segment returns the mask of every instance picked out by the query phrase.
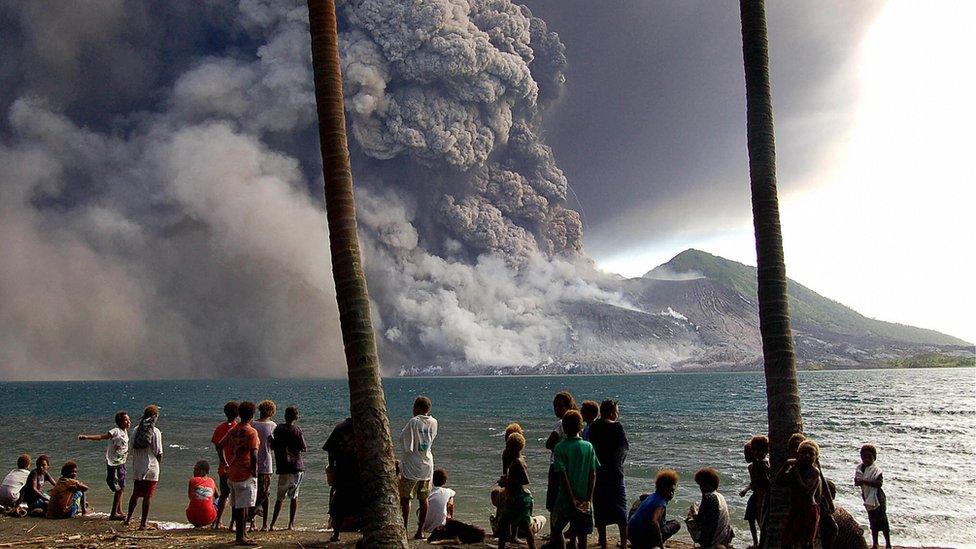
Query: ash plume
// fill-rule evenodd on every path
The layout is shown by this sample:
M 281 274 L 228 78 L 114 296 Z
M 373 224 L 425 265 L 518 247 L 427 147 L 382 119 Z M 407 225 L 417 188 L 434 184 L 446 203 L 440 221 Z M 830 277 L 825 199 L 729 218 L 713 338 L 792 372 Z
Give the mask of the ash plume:
M 125 27 L 134 4 L 107 1 L 95 16 L 58 2 L 45 5 L 54 20 L 85 21 L 88 31 L 32 66 L 26 58 L 0 68 L 4 76 L 23 83 L 0 96 L 0 257 L 0 376 L 10 378 L 210 377 L 232 375 L 338 375 L 344 368 L 332 286 L 317 146 L 305 3 L 242 0 L 230 10 L 195 4 L 190 13 L 145 15 L 162 21 L 193 20 L 172 38 L 200 45 L 219 27 L 224 34 L 219 44 L 190 51 L 155 42 L 143 44 Z M 546 107 L 559 96 L 566 60 L 563 45 L 528 9 L 506 0 L 426 0 L 408 5 L 398 1 L 350 0 L 338 2 L 347 113 L 359 203 L 363 251 L 384 363 L 391 371 L 415 364 L 454 364 L 461 368 L 532 365 L 549 359 L 570 337 L 561 309 L 567 303 L 588 299 L 626 307 L 582 252 L 580 215 L 565 206 L 568 182 L 538 130 Z M 63 82 L 34 76 L 68 65 L 76 52 L 100 43 L 98 36 L 132 47 L 132 62 L 156 73 L 138 84 L 142 94 L 108 106 L 102 95 L 128 88 L 128 76 L 100 69 L 67 71 Z M 25 57 L 40 26 L 35 4 L 3 4 L 0 9 L 15 24 L 6 39 Z

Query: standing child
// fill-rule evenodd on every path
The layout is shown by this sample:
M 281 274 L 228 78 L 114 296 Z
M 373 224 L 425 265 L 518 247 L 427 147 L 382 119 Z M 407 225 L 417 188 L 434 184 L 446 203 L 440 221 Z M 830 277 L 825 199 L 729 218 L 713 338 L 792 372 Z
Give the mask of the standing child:
M 256 508 L 260 508 L 262 512 L 262 532 L 267 530 L 269 510 L 269 494 L 272 474 L 274 470 L 272 451 L 269 444 L 269 440 L 277 425 L 272 419 L 276 412 L 276 404 L 271 400 L 263 400 L 258 406 L 260 418 L 251 424 L 258 433 L 260 444 L 258 455 L 258 488 Z M 251 529 L 254 530 L 254 518 L 252 514 L 251 521 Z
M 431 446 L 437 434 L 437 420 L 430 415 L 432 404 L 427 396 L 418 396 L 413 404 L 413 416 L 404 427 L 400 435 L 400 439 L 403 455 L 401 462 L 401 478 L 399 484 L 399 493 L 404 525 L 406 529 L 410 510 L 411 500 L 417 498 L 419 504 L 417 529 L 414 539 L 424 539 L 423 528 L 428 510 L 427 499 L 431 490 L 431 484 L 434 468 Z
M 854 480 L 854 485 L 860 487 L 863 502 L 868 515 L 872 536 L 872 549 L 878 549 L 878 533 L 883 532 L 887 549 L 891 549 L 890 530 L 886 510 L 886 497 L 882 488 L 883 482 L 882 471 L 876 463 L 877 457 L 877 448 L 870 444 L 864 444 L 860 450 L 861 463 L 856 470 Z
M 156 426 L 160 412 L 156 405 L 150 405 L 146 408 L 133 436 L 132 444 L 134 485 L 128 506 L 128 511 L 124 524 L 130 524 L 138 499 L 143 498 L 139 530 L 147 529 L 147 523 L 151 501 L 156 489 L 160 472 L 160 462 L 163 456 L 161 433 Z
M 272 519 L 269 529 L 273 530 L 284 500 L 287 497 L 290 501 L 288 530 L 292 529 L 297 511 L 300 488 L 305 470 L 302 454 L 307 451 L 307 445 L 302 431 L 298 426 L 299 412 L 297 407 L 289 406 L 285 411 L 285 424 L 277 426 L 272 435 L 271 446 L 274 450 L 278 476 L 277 489 L 277 496 Z
M 217 513 L 212 528 L 220 528 L 221 517 L 230 493 L 230 489 L 225 464 L 229 458 L 225 455 L 220 455 L 223 453 L 219 445 L 229 431 L 234 428 L 237 424 L 238 409 L 239 405 L 236 401 L 229 401 L 224 405 L 223 410 L 227 420 L 217 425 L 213 433 L 211 441 L 218 455 L 218 468 L 219 490 L 217 502 Z M 233 529 L 233 523 L 229 526 Z
M 216 520 L 216 505 L 214 497 L 217 492 L 217 488 L 213 479 L 209 477 L 210 465 L 207 460 L 200 460 L 194 465 L 193 476 L 189 479 L 188 488 L 189 503 L 185 511 L 187 520 L 197 528 L 210 525 Z
M 572 394 L 567 391 L 560 391 L 554 396 L 552 405 L 554 414 L 557 418 L 552 430 L 545 444 L 546 449 L 552 451 L 559 442 L 565 439 L 565 435 L 562 424 L 562 418 L 567 411 L 577 409 L 577 404 Z M 550 467 L 548 473 L 546 499 L 546 509 L 551 512 L 554 510 L 555 501 L 559 491 L 559 476 L 554 472 L 553 468 L 554 454 L 550 454 Z
M 583 426 L 582 416 L 574 409 L 563 414 L 562 425 L 566 438 L 557 444 L 553 450 L 553 469 L 560 479 L 560 487 L 553 513 L 551 536 L 557 547 L 566 547 L 562 532 L 568 524 L 572 535 L 576 541 L 576 547 L 583 548 L 587 547 L 587 536 L 592 532 L 593 524 L 591 505 L 596 479 L 596 473 L 599 463 L 592 445 L 580 437 Z
M 230 499 L 236 532 L 235 544 L 240 545 L 256 545 L 255 541 L 245 535 L 245 521 L 255 504 L 257 496 L 257 481 L 258 451 L 260 444 L 258 434 L 251 424 L 256 408 L 253 402 L 246 401 L 241 403 L 238 408 L 239 423 L 229 431 L 219 445 L 230 458 L 225 464 L 230 488 Z M 225 459 L 223 451 L 220 458 Z
M 95 441 L 108 440 L 105 456 L 106 464 L 106 483 L 113 495 L 113 502 L 109 520 L 121 520 L 125 518 L 122 509 L 122 503 L 126 479 L 126 464 L 128 453 L 129 440 L 128 431 L 132 421 L 126 411 L 118 411 L 114 419 L 116 427 L 111 429 L 106 433 L 95 435 L 78 435 L 78 440 L 90 440 Z
M 46 513 L 49 497 L 44 491 L 45 482 L 55 485 L 55 481 L 48 471 L 50 463 L 48 455 L 42 454 L 37 457 L 35 464 L 36 468 L 30 472 L 21 492 L 22 500 L 28 507 L 28 511 L 33 515 L 42 516 Z
M 504 475 L 500 482 L 503 486 L 503 491 L 498 498 L 501 502 L 498 513 L 498 549 L 504 549 L 509 537 L 512 533 L 524 532 L 529 549 L 534 549 L 535 545 L 532 524 L 533 499 L 531 493 L 526 487 L 529 483 L 526 463 L 522 453 L 525 446 L 525 437 L 519 432 L 513 431 L 506 439 L 506 448 L 504 454 L 508 456 L 509 462 Z
M 87 485 L 77 480 L 77 463 L 69 460 L 62 465 L 61 476 L 50 493 L 50 500 L 46 515 L 48 519 L 73 518 L 74 516 L 87 514 L 85 493 L 88 489 Z
M 579 410 L 584 422 L 584 426 L 581 434 L 581 438 L 586 441 L 589 441 L 589 435 L 590 427 L 597 418 L 599 414 L 599 405 L 596 401 L 590 400 L 585 400 L 580 406 L 580 410 Z
M 25 453 L 18 457 L 17 464 L 17 468 L 12 470 L 5 476 L 0 489 L 0 508 L 13 509 L 17 507 L 21 501 L 21 491 L 26 484 L 31 472 L 29 468 L 31 464 L 31 457 Z
M 758 547 L 757 524 L 761 527 L 765 509 L 766 498 L 770 484 L 770 478 L 769 464 L 766 458 L 769 450 L 769 442 L 767 437 L 763 435 L 756 435 L 746 444 L 744 452 L 746 461 L 750 463 L 748 467 L 750 482 L 739 494 L 743 497 L 749 490 L 753 492 L 747 502 L 744 519 L 749 522 L 754 547 Z
M 667 505 L 674 497 L 679 476 L 673 469 L 666 469 L 658 472 L 655 481 L 655 492 L 649 496 L 644 497 L 630 517 L 628 523 L 628 534 L 632 547 L 639 548 L 664 547 L 664 543 L 680 530 L 680 523 L 676 520 L 667 520 L 666 515 Z
M 811 440 L 805 439 L 798 447 L 796 457 L 789 459 L 777 475 L 776 480 L 778 484 L 787 486 L 789 490 L 789 509 L 783 525 L 782 538 L 783 548 L 798 545 L 804 548 L 812 548 L 819 529 L 820 511 L 819 500 L 822 487 L 820 473 L 815 464 L 819 455 L 819 446 Z
M 448 476 L 446 470 L 442 469 L 434 470 L 433 477 L 433 487 L 428 497 L 428 511 L 424 525 L 423 530 L 429 532 L 433 531 L 437 527 L 445 525 L 448 519 L 453 519 L 454 511 L 454 499 L 456 492 L 452 489 L 446 487 Z
M 623 547 L 627 547 L 627 503 L 624 479 L 624 465 L 629 448 L 629 443 L 623 428 L 619 421 L 619 410 L 617 401 L 610 399 L 603 401 L 600 406 L 600 418 L 591 425 L 589 442 L 593 445 L 600 464 L 597 470 L 597 480 L 593 499 L 595 523 L 598 531 L 600 548 L 607 549 L 607 526 L 613 524 L 617 525 Z

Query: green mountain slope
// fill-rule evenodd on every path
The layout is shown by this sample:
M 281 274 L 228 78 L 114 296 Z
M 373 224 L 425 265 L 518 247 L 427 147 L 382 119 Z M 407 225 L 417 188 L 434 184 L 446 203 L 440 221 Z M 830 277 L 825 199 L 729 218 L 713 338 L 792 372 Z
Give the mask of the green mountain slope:
M 810 330 L 822 329 L 842 334 L 870 335 L 902 342 L 941 345 L 972 345 L 969 342 L 932 330 L 869 318 L 838 302 L 825 297 L 790 279 L 788 285 L 791 317 L 794 327 Z M 661 272 L 680 273 L 697 273 L 713 281 L 729 285 L 751 302 L 756 303 L 757 287 L 756 268 L 698 250 L 689 249 L 682 252 L 665 264 L 647 273 L 645 277 L 653 278 Z

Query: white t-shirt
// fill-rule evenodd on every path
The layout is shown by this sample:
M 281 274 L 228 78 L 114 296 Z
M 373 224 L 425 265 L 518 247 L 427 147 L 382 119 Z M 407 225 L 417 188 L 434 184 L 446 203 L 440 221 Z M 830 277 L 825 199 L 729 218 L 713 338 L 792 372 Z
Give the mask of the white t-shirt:
M 430 532 L 435 528 L 445 524 L 447 519 L 447 508 L 449 501 L 457 494 L 454 490 L 444 487 L 434 487 L 431 491 L 428 497 L 428 511 L 423 531 Z
M 20 492 L 25 484 L 30 473 L 30 469 L 14 469 L 7 474 L 0 487 L 0 505 L 8 506 L 13 504 L 19 497 Z
M 126 430 L 117 427 L 112 429 L 108 433 L 113 437 L 108 440 L 105 457 L 108 466 L 117 466 L 126 463 L 128 452 L 129 437 Z
M 148 447 L 144 448 L 133 448 L 131 451 L 133 459 L 133 480 L 139 480 L 158 481 L 160 470 L 159 462 L 156 456 L 162 454 L 162 447 L 161 433 L 159 429 L 154 427 L 154 431 Z
M 434 470 L 433 457 L 431 451 L 432 443 L 437 434 L 437 420 L 430 415 L 417 415 L 410 419 L 402 431 L 400 437 L 403 454 L 401 461 L 401 469 L 403 478 L 410 480 L 427 480 L 432 479 Z
M 561 418 L 556 421 L 553 427 L 553 432 L 557 433 L 559 437 L 559 441 L 565 440 L 566 436 L 562 424 L 562 420 Z M 551 449 L 550 460 L 550 464 L 554 463 L 554 454 Z
M 258 459 L 257 470 L 259 474 L 271 474 L 273 471 L 273 458 L 272 451 L 268 443 L 268 439 L 272 434 L 277 424 L 269 419 L 264 421 L 258 420 L 251 423 L 252 427 L 257 431 L 260 441 L 260 445 L 257 455 Z

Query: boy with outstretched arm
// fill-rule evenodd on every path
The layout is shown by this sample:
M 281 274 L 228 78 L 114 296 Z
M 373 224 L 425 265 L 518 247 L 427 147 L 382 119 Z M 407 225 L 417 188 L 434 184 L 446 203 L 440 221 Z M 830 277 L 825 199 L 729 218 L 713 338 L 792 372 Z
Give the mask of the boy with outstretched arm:
M 86 440 L 95 441 L 108 440 L 105 456 L 106 464 L 106 484 L 113 493 L 113 502 L 109 520 L 125 520 L 125 515 L 122 509 L 122 504 L 126 480 L 126 464 L 129 448 L 129 440 L 128 429 L 132 423 L 126 411 L 118 411 L 114 419 L 116 427 L 105 433 L 94 435 L 78 434 L 78 440 Z

